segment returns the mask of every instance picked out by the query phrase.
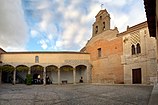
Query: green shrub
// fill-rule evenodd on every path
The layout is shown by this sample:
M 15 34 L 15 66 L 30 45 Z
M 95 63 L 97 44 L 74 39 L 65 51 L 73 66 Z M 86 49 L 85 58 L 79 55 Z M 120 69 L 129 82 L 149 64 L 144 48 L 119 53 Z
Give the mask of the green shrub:
M 31 74 L 27 74 L 26 77 L 26 83 L 27 85 L 31 85 L 32 83 L 32 75 Z

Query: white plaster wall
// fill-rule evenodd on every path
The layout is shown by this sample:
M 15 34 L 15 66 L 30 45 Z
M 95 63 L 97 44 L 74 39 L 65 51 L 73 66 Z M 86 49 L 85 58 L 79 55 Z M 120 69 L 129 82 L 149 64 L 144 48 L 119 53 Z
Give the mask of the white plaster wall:
M 68 83 L 73 83 L 73 71 L 61 71 L 60 74 L 61 79 L 60 77 L 61 83 L 63 80 L 67 80 Z
M 53 84 L 54 83 L 58 83 L 58 72 L 56 71 L 48 71 L 50 72 L 46 72 L 46 73 L 49 77 Z
M 83 82 L 87 82 L 87 76 L 86 69 L 84 70 L 76 70 L 76 83 L 78 83 L 81 78 L 82 75 L 83 78 Z

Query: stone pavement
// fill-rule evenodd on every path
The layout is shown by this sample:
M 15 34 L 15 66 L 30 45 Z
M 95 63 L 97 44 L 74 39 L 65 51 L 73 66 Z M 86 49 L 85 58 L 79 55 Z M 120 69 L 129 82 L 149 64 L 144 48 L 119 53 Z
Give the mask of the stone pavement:
M 147 105 L 158 105 L 158 84 L 156 85 L 155 85 L 153 89 L 150 97 L 149 104 Z
M 74 84 L 60 85 L 49 85 L 45 86 L 41 85 L 33 85 L 29 86 L 17 84 L 15 85 L 7 84 L 4 84 L 0 85 L 0 105 L 148 105 L 150 95 L 153 88 L 152 86 L 140 85 L 113 85 L 93 84 L 80 84 L 72 85 Z

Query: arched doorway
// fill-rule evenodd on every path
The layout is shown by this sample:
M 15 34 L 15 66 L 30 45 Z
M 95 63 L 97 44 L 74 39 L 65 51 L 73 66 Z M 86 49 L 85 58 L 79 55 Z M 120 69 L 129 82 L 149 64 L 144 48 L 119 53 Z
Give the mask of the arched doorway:
M 44 68 L 40 65 L 35 65 L 31 66 L 31 73 L 33 78 L 32 83 L 35 84 L 43 84 L 43 74 Z
M 76 82 L 81 82 L 80 80 L 84 81 L 83 82 L 87 82 L 87 75 L 86 71 L 87 67 L 84 65 L 80 65 L 76 66 Z
M 28 67 L 25 65 L 18 65 L 16 68 L 16 83 L 23 84 L 27 81 L 24 80 L 26 80 L 26 76 L 28 73 L 29 67 Z
M 60 78 L 61 82 L 72 83 L 73 83 L 73 67 L 69 65 L 65 65 L 61 67 L 60 68 L 60 76 L 61 74 Z
M 46 67 L 46 84 L 54 83 L 58 83 L 58 67 L 53 65 L 50 65 Z
M 2 68 L 2 83 L 13 83 L 13 75 L 14 67 L 11 65 L 3 65 Z

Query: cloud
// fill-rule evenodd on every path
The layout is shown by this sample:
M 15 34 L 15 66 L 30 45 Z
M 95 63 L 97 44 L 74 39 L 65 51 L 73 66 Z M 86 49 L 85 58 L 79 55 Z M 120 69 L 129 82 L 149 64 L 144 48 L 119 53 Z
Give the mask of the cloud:
M 44 41 L 46 40 L 40 40 L 40 42 L 38 43 L 40 43 L 42 48 L 45 49 L 47 49 L 48 45 L 47 46 L 47 42 L 50 42 L 48 40 Z
M 119 3 L 121 3 L 116 1 L 116 0 L 112 0 L 116 2 L 110 3 L 110 2 L 104 5 L 105 8 L 106 6 L 108 11 L 109 11 L 111 18 L 111 28 L 118 27 L 119 31 L 122 32 L 126 30 L 127 26 L 132 26 L 140 23 L 146 21 L 146 17 L 144 7 L 143 1 L 127 0 L 120 0 L 122 1 L 124 5 L 120 5 Z M 111 8 L 116 5 L 117 5 L 115 8 Z
M 42 50 L 80 50 L 92 36 L 92 25 L 95 21 L 95 17 L 101 8 L 101 4 L 104 4 L 103 7 L 104 9 L 105 7 L 110 14 L 111 18 L 111 28 L 118 27 L 119 31 L 121 32 L 126 30 L 127 25 L 131 25 L 129 26 L 135 25 L 146 20 L 145 15 L 144 6 L 142 1 L 130 0 L 119 0 L 121 1 L 115 0 L 66 0 L 62 1 L 56 0 L 23 0 L 22 2 L 24 10 L 26 21 L 28 25 L 30 30 L 29 34 L 32 38 L 36 39 L 37 46 L 40 46 Z M 31 40 L 29 40 L 29 43 L 31 43 Z
M 27 50 L 25 49 L 25 45 L 26 43 L 28 38 L 27 33 L 27 24 L 25 23 L 24 14 L 22 10 L 21 4 L 21 0 L 0 0 L 0 32 L 0 38 L 1 42 L 0 43 L 0 47 L 7 51 L 14 50 Z
M 36 30 L 31 30 L 30 33 L 32 35 L 30 36 L 34 38 L 35 37 L 39 34 Z

